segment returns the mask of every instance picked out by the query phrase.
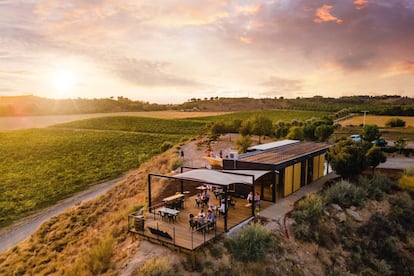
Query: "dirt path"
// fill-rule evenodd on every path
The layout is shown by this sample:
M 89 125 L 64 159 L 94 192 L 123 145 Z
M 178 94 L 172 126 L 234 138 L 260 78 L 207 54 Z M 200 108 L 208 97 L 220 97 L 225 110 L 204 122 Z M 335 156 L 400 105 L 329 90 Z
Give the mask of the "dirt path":
M 60 201 L 56 204 L 40 211 L 28 217 L 26 217 L 16 222 L 11 225 L 0 230 L 0 253 L 1 253 L 14 246 L 26 239 L 36 231 L 40 225 L 52 217 L 58 215 L 68 209 L 84 201 L 86 201 L 96 197 L 104 193 L 114 186 L 117 183 L 125 178 L 127 174 L 109 181 L 95 185 L 87 190 L 80 192 L 69 198 Z

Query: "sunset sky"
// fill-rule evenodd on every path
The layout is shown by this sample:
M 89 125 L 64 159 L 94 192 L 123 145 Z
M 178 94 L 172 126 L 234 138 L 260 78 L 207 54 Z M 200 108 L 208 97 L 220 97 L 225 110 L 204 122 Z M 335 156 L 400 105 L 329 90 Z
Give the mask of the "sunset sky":
M 102 0 L 47 0 L 43 1 L 25 0 L 0 0 L 0 96 L 30 94 L 51 98 L 102 98 L 122 96 L 137 100 L 164 103 L 179 103 L 191 98 L 220 97 L 310 97 L 317 95 L 332 97 L 363 94 L 368 95 L 396 94 L 404 96 L 414 96 L 414 0 L 329 0 L 201 1 L 155 0 L 142 1 Z

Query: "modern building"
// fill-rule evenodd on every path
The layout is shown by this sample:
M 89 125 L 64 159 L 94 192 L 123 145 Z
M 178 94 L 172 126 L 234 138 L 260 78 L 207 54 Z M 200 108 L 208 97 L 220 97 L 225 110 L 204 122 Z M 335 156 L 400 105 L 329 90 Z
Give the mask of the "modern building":
M 262 200 L 276 202 L 277 199 L 285 197 L 326 174 L 328 169 L 328 165 L 326 161 L 326 153 L 329 147 L 328 143 L 305 142 L 301 142 L 297 140 L 284 140 L 250 147 L 246 154 L 237 155 L 232 159 L 223 159 L 223 170 L 253 170 L 266 171 L 270 172 L 255 182 L 255 191 L 260 192 Z M 238 190 L 234 191 L 243 195 L 248 193 L 248 191 Z

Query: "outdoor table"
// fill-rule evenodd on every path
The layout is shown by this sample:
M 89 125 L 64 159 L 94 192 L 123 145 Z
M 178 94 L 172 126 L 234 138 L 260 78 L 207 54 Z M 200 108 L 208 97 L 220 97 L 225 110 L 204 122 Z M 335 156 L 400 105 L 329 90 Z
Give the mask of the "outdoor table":
M 164 219 L 165 215 L 169 216 L 167 217 L 173 219 L 173 221 L 175 221 L 177 217 L 180 212 L 180 211 L 173 209 L 165 207 L 160 207 L 162 208 L 157 209 L 157 211 Z
M 176 194 L 165 198 L 161 201 L 166 202 L 176 201 L 176 200 L 184 198 L 184 194 L 179 193 L 181 194 Z

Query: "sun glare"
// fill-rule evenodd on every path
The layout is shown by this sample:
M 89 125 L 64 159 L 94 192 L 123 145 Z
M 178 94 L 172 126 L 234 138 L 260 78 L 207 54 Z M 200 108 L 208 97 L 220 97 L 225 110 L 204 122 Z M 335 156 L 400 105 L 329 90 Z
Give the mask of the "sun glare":
M 53 77 L 53 87 L 55 88 L 57 96 L 64 96 L 64 94 L 72 91 L 76 85 L 77 81 L 77 79 L 75 73 L 70 71 L 61 71 L 56 73 Z

